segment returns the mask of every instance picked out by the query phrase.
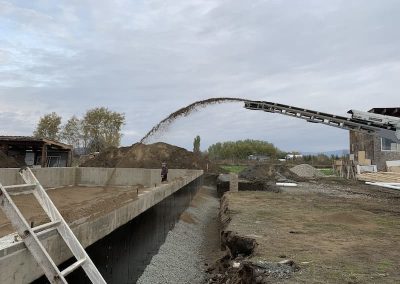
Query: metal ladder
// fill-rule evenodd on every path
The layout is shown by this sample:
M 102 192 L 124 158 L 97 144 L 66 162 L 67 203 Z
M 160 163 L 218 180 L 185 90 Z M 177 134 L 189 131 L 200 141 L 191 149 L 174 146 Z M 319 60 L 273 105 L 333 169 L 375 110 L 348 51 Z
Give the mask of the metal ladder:
M 43 270 L 50 283 L 67 283 L 65 277 L 79 267 L 83 268 L 92 283 L 106 283 L 94 264 L 74 234 L 53 203 L 42 186 L 29 168 L 22 168 L 19 172 L 26 184 L 3 186 L 0 182 L 0 206 L 24 242 L 26 246 Z M 42 244 L 39 237 L 50 229 L 56 229 L 63 239 L 73 254 L 77 261 L 62 271 L 61 272 Z M 29 224 L 11 198 L 10 196 L 33 193 L 51 221 L 48 223 L 31 228 Z

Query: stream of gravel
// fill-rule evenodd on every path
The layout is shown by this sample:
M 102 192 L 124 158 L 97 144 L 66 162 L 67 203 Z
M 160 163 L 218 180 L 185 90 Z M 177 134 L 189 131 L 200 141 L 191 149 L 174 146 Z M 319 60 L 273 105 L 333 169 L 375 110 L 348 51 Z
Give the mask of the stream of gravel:
M 160 248 L 158 253 L 154 256 L 137 283 L 142 284 L 147 284 L 152 283 L 159 284 L 174 283 L 178 284 L 182 283 L 205 283 L 207 276 L 206 272 L 207 266 L 212 260 L 219 248 L 219 233 L 218 220 L 219 200 L 216 195 L 216 190 L 212 187 L 203 186 L 196 195 L 187 210 L 182 214 L 180 219 L 173 229 L 168 234 L 165 242 Z

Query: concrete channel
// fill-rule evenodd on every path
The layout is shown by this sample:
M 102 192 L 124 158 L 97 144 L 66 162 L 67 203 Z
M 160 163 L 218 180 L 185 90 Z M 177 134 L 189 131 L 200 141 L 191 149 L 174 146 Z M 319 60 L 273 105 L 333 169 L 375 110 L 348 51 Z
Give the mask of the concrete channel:
M 73 221 L 71 227 L 108 283 L 135 283 L 159 248 L 164 242 L 165 238 L 202 184 L 204 172 L 197 170 L 170 169 L 169 174 L 169 183 L 161 184 L 160 170 L 144 169 L 69 168 L 35 169 L 36 175 L 45 188 L 53 188 L 77 185 L 103 186 L 107 185 L 118 186 L 124 186 L 141 184 L 145 186 L 139 195 L 137 199 L 121 206 L 104 215 L 100 215 L 93 219 L 83 218 Z M 21 241 L 15 241 L 14 233 L 0 238 L 0 283 L 46 283 L 47 281 L 42 275 L 42 271 Z M 61 267 L 68 265 L 71 261 L 71 253 L 56 232 L 50 231 L 43 236 L 43 243 L 50 254 Z M 0 169 L 0 182 L 4 185 L 23 183 L 18 174 L 18 169 Z M 78 270 L 68 276 L 69 283 L 90 283 L 82 271 Z

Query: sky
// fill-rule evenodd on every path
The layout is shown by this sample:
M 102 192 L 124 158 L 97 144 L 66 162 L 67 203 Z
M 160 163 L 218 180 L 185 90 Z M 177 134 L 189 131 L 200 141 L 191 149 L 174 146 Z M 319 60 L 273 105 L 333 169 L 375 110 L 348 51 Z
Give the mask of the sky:
M 130 145 L 139 141 L 151 128 L 170 113 L 195 101 L 213 97 L 235 97 L 276 102 L 345 116 L 349 109 L 368 110 L 374 107 L 400 107 L 400 1 L 394 0 L 285 0 L 246 1 L 238 0 L 204 0 L 66 1 L 0 1 L 0 135 L 31 135 L 40 117 L 54 111 L 66 122 L 72 115 L 83 116 L 88 109 L 102 106 L 126 114 L 126 123 L 123 128 L 122 145 Z M 244 109 L 242 103 L 230 103 L 205 108 L 188 117 L 178 119 L 164 132 L 153 138 L 152 142 L 162 141 L 191 149 L 194 137 L 200 134 L 202 151 L 215 142 L 245 139 L 266 140 L 287 151 L 326 151 L 348 148 L 348 131 L 309 123 L 295 118 Z

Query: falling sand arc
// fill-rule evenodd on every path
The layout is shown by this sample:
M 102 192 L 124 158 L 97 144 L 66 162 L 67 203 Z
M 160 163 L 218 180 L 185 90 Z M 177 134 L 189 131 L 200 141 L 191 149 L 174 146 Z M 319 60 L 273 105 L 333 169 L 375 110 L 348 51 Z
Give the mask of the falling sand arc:
M 210 105 L 229 102 L 243 102 L 247 100 L 240 98 L 236 98 L 222 97 L 220 98 L 212 98 L 195 102 L 172 113 L 167 117 L 161 121 L 156 125 L 141 139 L 140 143 L 146 143 L 153 135 L 159 131 L 163 130 L 175 120 L 180 117 L 185 117 L 196 111 L 200 108 L 206 107 Z

